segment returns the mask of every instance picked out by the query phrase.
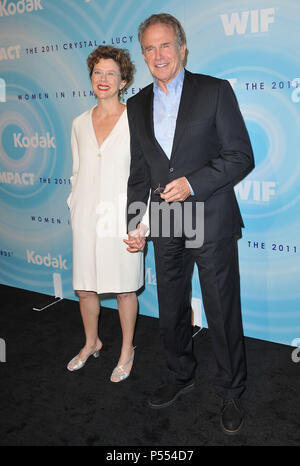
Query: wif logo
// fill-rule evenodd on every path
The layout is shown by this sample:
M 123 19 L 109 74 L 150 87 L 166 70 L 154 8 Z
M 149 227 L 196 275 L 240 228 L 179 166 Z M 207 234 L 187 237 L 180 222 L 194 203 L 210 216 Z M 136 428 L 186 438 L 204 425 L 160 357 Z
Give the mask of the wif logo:
M 276 195 L 276 181 L 260 181 L 246 180 L 237 184 L 234 189 L 237 196 L 240 200 L 250 200 L 264 202 L 270 202 L 272 197 Z
M 6 84 L 4 79 L 0 78 L 0 103 L 2 102 L 6 102 Z
M 269 30 L 269 25 L 274 22 L 275 8 L 266 8 L 268 9 L 253 10 L 249 10 L 241 12 L 242 13 L 235 12 L 230 15 L 226 14 L 220 14 L 225 34 L 229 36 L 236 34 L 244 34 L 247 32 L 251 33 L 268 32 Z

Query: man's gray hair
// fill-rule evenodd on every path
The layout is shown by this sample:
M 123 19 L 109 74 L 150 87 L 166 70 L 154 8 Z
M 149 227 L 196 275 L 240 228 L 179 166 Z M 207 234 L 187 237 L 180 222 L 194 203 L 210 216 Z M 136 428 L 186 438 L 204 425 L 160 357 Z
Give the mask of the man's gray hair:
M 150 26 L 156 24 L 165 24 L 170 26 L 173 28 L 177 42 L 179 47 L 186 44 L 186 36 L 183 28 L 179 21 L 173 16 L 167 13 L 162 13 L 158 14 L 154 14 L 141 23 L 138 30 L 138 39 L 140 43 L 143 52 L 143 38 L 145 30 Z

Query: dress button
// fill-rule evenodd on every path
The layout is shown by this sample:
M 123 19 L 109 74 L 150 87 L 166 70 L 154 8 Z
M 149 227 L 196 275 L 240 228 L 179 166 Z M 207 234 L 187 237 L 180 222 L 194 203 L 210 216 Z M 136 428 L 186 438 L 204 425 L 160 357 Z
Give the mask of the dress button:
M 169 169 L 170 174 L 171 173 L 175 170 L 174 169 L 173 167 Z

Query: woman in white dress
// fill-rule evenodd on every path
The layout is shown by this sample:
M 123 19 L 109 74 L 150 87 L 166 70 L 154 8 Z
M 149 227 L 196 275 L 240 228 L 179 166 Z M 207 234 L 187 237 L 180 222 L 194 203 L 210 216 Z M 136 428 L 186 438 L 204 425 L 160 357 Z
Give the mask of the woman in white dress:
M 116 293 L 122 333 L 122 346 L 119 360 L 111 376 L 111 382 L 119 382 L 129 376 L 133 364 L 134 354 L 133 339 L 138 305 L 136 291 L 143 286 L 143 254 L 141 250 L 133 254 L 127 251 L 123 239 L 126 235 L 126 195 L 130 164 L 130 139 L 126 106 L 120 103 L 120 97 L 133 80 L 134 66 L 127 51 L 109 46 L 100 46 L 89 55 L 87 61 L 93 90 L 97 99 L 97 105 L 75 118 L 72 125 L 71 144 L 73 160 L 73 171 L 71 179 L 72 191 L 67 201 L 70 209 L 73 239 L 73 286 L 77 293 L 86 338 L 85 345 L 78 354 L 69 363 L 67 367 L 71 372 L 83 367 L 89 356 L 98 357 L 103 344 L 98 335 L 98 322 L 100 310 L 99 293 Z

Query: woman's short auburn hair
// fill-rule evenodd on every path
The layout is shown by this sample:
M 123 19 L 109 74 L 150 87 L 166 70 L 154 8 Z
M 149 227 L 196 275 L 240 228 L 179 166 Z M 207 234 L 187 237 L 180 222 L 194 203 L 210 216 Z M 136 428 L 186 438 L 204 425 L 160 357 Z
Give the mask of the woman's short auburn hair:
M 87 59 L 87 63 L 89 71 L 89 75 L 91 79 L 93 71 L 95 65 L 102 59 L 111 59 L 115 61 L 119 66 L 122 80 L 126 81 L 126 84 L 122 90 L 123 93 L 130 85 L 132 83 L 135 71 L 135 66 L 131 60 L 129 52 L 127 49 L 123 49 L 110 46 L 99 46 L 91 52 Z

